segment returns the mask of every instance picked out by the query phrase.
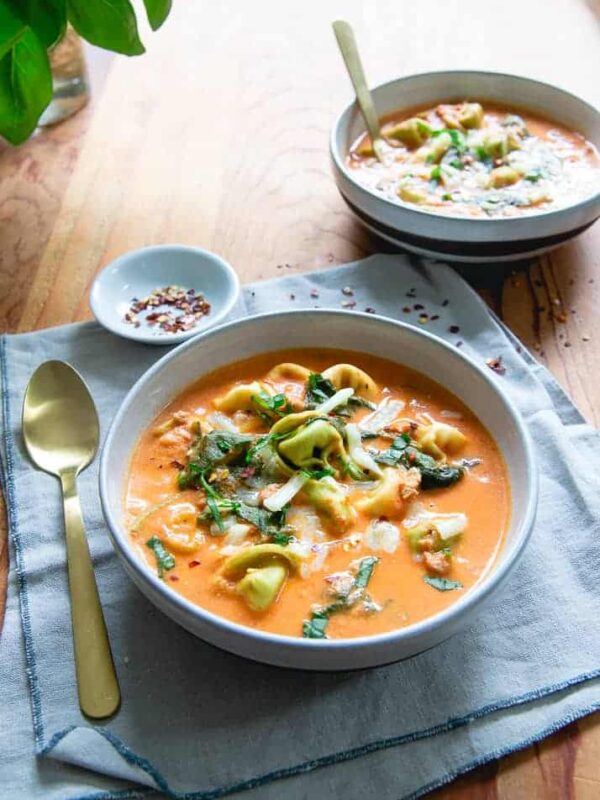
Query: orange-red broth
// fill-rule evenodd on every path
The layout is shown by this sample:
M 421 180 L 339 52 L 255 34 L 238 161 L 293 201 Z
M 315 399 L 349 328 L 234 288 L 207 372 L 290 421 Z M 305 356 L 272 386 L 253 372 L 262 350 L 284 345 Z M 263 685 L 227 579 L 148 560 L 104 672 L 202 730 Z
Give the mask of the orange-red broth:
M 452 394 L 423 375 L 386 360 L 358 353 L 327 350 L 291 350 L 262 355 L 227 366 L 205 376 L 172 401 L 143 433 L 133 454 L 126 492 L 126 512 L 128 528 L 135 524 L 136 517 L 153 505 L 176 494 L 176 503 L 189 502 L 199 510 L 203 509 L 202 493 L 196 490 L 177 491 L 176 481 L 180 463 L 184 463 L 192 435 L 183 425 L 160 437 L 154 431 L 177 411 L 187 411 L 201 417 L 213 410 L 212 401 L 237 383 L 261 380 L 274 365 L 288 361 L 299 363 L 318 373 L 338 362 L 352 363 L 368 372 L 383 391 L 406 402 L 406 416 L 427 412 L 434 418 L 455 424 L 468 438 L 460 457 L 481 459 L 482 463 L 467 472 L 462 480 L 450 488 L 423 491 L 417 499 L 430 511 L 466 513 L 469 525 L 455 549 L 449 579 L 461 582 L 463 589 L 441 592 L 424 582 L 425 568 L 411 550 L 403 533 L 396 552 L 371 551 L 362 543 L 348 551 L 340 544 L 329 548 L 322 568 L 310 573 L 308 577 L 291 574 L 274 604 L 263 613 L 250 610 L 241 597 L 220 588 L 214 579 L 225 559 L 220 554 L 220 539 L 206 534 L 204 542 L 191 553 L 174 553 L 177 565 L 164 575 L 168 585 L 188 600 L 220 616 L 246 626 L 283 635 L 302 636 L 302 622 L 310 616 L 311 606 L 327 603 L 325 576 L 348 569 L 350 563 L 370 554 L 380 557 L 368 587 L 369 594 L 383 609 L 369 614 L 352 611 L 332 615 L 326 632 L 330 638 L 358 637 L 394 630 L 430 617 L 450 606 L 489 572 L 501 548 L 509 520 L 510 491 L 505 464 L 493 439 L 476 417 Z M 162 526 L 170 524 L 170 504 L 150 515 L 131 535 L 135 550 L 153 571 L 157 568 L 154 556 L 145 543 L 152 536 L 161 536 Z M 273 388 L 301 397 L 303 384 L 286 382 Z M 355 524 L 344 535 L 364 531 L 370 520 L 359 514 Z M 256 432 L 266 430 L 257 418 Z M 300 493 L 293 502 L 306 505 Z M 446 413 L 460 414 L 460 420 Z M 329 530 L 330 539 L 338 538 Z

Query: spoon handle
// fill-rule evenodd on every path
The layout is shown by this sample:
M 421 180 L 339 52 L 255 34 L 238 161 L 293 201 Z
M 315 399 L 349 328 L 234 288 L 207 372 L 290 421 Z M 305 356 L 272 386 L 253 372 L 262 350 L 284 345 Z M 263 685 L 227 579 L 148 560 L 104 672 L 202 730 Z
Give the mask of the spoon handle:
M 380 125 L 371 94 L 368 88 L 355 37 L 353 29 L 348 22 L 342 20 L 334 21 L 332 26 L 345 64 L 356 94 L 357 100 L 373 144 L 381 138 Z
M 77 491 L 75 471 L 69 470 L 60 474 L 63 493 L 67 557 L 73 634 L 78 693 L 81 710 L 90 718 L 99 719 L 111 716 L 120 705 L 120 691 L 114 665 L 107 632 L 94 574 Z

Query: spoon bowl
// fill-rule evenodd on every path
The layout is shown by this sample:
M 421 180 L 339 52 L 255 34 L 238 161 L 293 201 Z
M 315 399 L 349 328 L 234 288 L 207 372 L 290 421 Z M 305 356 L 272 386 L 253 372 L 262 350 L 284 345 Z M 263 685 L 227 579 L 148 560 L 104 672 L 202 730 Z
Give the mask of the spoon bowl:
M 60 361 L 47 361 L 33 373 L 27 387 L 23 404 L 22 427 L 25 446 L 33 462 L 41 469 L 59 478 L 63 495 L 68 570 L 78 695 L 81 709 L 91 719 L 103 719 L 115 713 L 120 703 L 120 693 L 83 522 L 76 484 L 76 476 L 91 463 L 97 451 L 99 439 L 99 420 L 93 400 L 82 378 L 70 365 Z
M 88 389 L 77 372 L 65 363 L 58 361 L 47 361 L 38 368 L 30 380 L 25 397 L 23 412 L 23 434 L 27 450 L 32 460 L 44 471 L 57 476 L 63 471 L 73 469 L 78 473 L 89 465 L 96 455 L 99 439 L 99 423 L 97 413 Z

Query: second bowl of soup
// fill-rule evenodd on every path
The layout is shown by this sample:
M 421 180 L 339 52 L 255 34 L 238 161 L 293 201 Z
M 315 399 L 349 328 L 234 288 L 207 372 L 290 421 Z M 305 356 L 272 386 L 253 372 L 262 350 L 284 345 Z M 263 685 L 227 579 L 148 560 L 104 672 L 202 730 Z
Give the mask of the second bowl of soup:
M 114 541 L 132 577 L 161 608 L 198 635 L 237 653 L 286 666 L 333 669 L 368 666 L 408 655 L 450 635 L 507 572 L 523 546 L 531 523 L 536 490 L 526 437 L 517 415 L 485 375 L 436 339 L 399 324 L 341 312 L 303 312 L 268 316 L 231 325 L 200 338 L 163 359 L 133 390 L 116 419 L 102 458 L 101 496 Z M 287 331 L 287 350 L 273 350 L 283 328 Z M 328 348 L 319 346 L 326 328 Z
M 339 118 L 332 133 L 331 152 L 338 187 L 349 206 L 366 226 L 386 239 L 418 252 L 459 260 L 508 260 L 542 252 L 576 235 L 595 220 L 600 212 L 600 163 L 597 147 L 600 142 L 600 116 L 598 111 L 572 95 L 546 84 L 515 76 L 477 72 L 446 72 L 411 76 L 377 87 L 373 93 L 382 124 L 382 139 L 376 156 L 357 109 L 351 105 Z

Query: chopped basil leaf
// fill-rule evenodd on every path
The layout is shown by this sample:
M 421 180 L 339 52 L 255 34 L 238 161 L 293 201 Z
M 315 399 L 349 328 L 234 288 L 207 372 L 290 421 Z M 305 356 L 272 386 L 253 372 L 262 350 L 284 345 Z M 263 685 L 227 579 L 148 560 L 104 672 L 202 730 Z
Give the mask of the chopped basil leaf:
M 331 381 L 325 378 L 319 373 L 311 373 L 307 381 L 307 385 L 305 397 L 305 406 L 308 408 L 313 408 L 334 395 L 337 390 Z
M 311 470 L 303 469 L 302 472 L 310 478 L 315 480 L 319 480 L 324 477 L 332 476 L 336 473 L 332 468 L 327 467 L 322 469 L 316 470 Z
M 464 134 L 456 129 L 445 128 L 432 131 L 431 136 L 436 137 L 442 134 L 447 133 L 451 138 L 453 147 L 456 149 L 459 154 L 463 153 L 466 149 L 466 142 Z
M 277 394 L 272 396 L 262 390 L 261 392 L 251 397 L 253 403 L 258 407 L 260 416 L 260 409 L 280 417 L 285 416 L 292 412 L 292 407 L 284 394 Z
M 370 581 L 374 568 L 379 559 L 376 557 L 364 557 L 360 562 L 354 584 L 354 589 L 364 589 Z
M 313 612 L 311 619 L 303 622 L 303 638 L 324 639 L 328 638 L 325 632 L 329 618 L 322 610 L 317 612 Z
M 436 165 L 431 171 L 430 176 L 430 180 L 436 182 L 441 182 L 442 178 L 441 165 Z
M 146 543 L 147 547 L 153 551 L 156 561 L 157 567 L 157 571 L 159 578 L 163 577 L 164 571 L 172 569 L 175 567 L 175 558 L 165 547 L 162 541 L 157 537 L 153 535 Z
M 439 591 L 447 591 L 464 588 L 463 587 L 462 583 L 444 578 L 425 575 L 423 579 L 425 583 L 426 583 Z
M 331 615 L 348 609 L 364 598 L 364 591 L 370 581 L 375 566 L 378 562 L 379 558 L 371 556 L 360 559 L 353 585 L 346 596 L 333 603 L 315 610 L 311 614 L 310 619 L 303 622 L 303 638 L 328 639 L 326 632 L 327 625 Z
M 537 168 L 532 170 L 524 176 L 526 180 L 532 183 L 536 183 L 544 177 L 541 169 Z
M 189 462 L 185 469 L 180 472 L 178 478 L 178 485 L 179 489 L 194 488 L 199 488 L 201 484 L 201 475 L 207 470 L 218 465 L 233 462 L 245 455 L 249 445 L 256 441 L 256 436 L 237 432 L 219 431 L 213 431 L 200 436 L 192 448 Z

